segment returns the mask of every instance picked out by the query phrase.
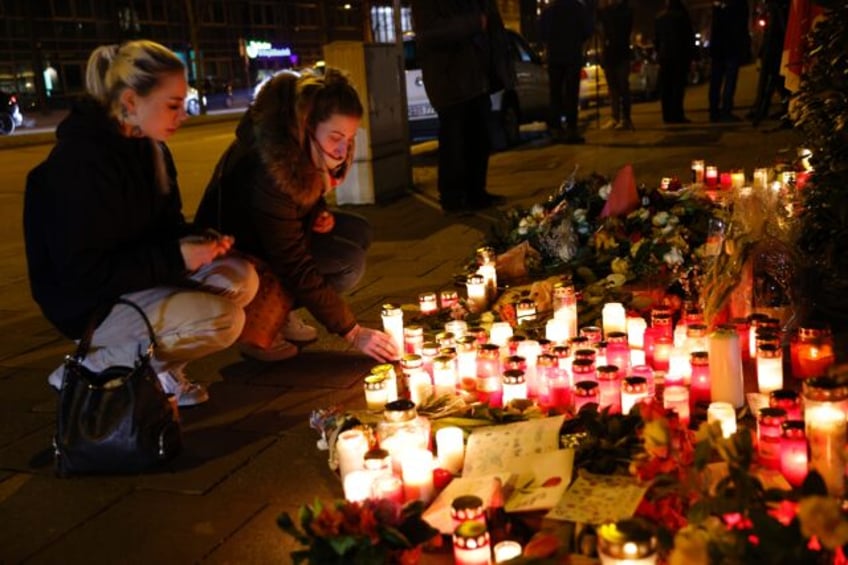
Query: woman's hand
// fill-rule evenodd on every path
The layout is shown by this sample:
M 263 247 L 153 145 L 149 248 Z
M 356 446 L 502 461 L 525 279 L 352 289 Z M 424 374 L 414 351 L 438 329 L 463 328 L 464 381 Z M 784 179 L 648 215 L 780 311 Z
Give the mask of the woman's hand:
M 345 340 L 367 355 L 381 362 L 389 362 L 397 360 L 400 356 L 400 352 L 398 352 L 395 343 L 389 335 L 383 332 L 363 327 L 358 324 L 344 336 Z
M 230 236 L 220 236 L 213 238 L 206 236 L 188 236 L 180 239 L 180 249 L 186 268 L 190 271 L 195 271 L 201 267 L 211 262 L 218 257 L 227 253 L 232 247 L 234 242 L 234 238 Z
M 324 210 L 317 215 L 312 226 L 312 230 L 317 233 L 325 234 L 331 231 L 334 227 L 335 219 L 334 221 L 334 216 L 331 212 Z

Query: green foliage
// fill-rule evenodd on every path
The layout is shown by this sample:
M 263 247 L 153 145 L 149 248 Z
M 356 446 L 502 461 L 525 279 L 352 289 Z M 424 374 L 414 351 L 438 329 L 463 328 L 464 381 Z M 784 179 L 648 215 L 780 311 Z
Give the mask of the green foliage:
M 588 405 L 581 409 L 575 418 L 566 422 L 563 428 L 564 435 L 581 434 L 581 440 L 575 447 L 575 467 L 599 474 L 611 474 L 621 470 L 626 470 L 634 455 L 641 451 L 641 440 L 636 432 L 642 424 L 642 418 L 635 412 L 626 415 L 609 413 L 608 407 L 598 412 L 596 405 Z

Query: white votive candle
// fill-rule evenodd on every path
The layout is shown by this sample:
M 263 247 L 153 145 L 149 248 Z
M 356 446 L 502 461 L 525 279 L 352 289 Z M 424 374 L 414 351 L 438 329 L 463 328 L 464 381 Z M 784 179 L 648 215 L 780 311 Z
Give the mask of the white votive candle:
M 822 477 L 831 496 L 842 497 L 845 491 L 844 483 L 846 462 L 845 455 L 846 433 L 846 422 L 844 412 L 831 406 L 824 405 L 808 409 L 805 419 L 808 423 L 808 437 L 810 448 L 810 469 L 818 472 Z
M 467 302 L 469 311 L 473 313 L 480 313 L 484 311 L 488 305 L 486 284 L 482 276 L 478 274 L 468 275 L 466 280 Z
M 732 404 L 725 402 L 711 402 L 708 408 L 707 415 L 707 423 L 720 422 L 723 436 L 727 438 L 734 434 L 737 429 L 736 414 L 735 409 Z
M 462 320 L 453 320 L 446 322 L 444 327 L 446 332 L 453 334 L 455 341 L 460 339 L 467 334 L 468 329 L 468 325 L 466 321 Z
M 484 283 L 489 300 L 494 300 L 497 296 L 497 276 L 495 264 L 486 264 L 478 266 L 477 273 L 484 278 Z
M 345 499 L 352 502 L 361 502 L 371 497 L 373 484 L 376 476 L 373 472 L 365 470 L 354 470 L 347 474 L 343 480 L 343 487 Z
M 522 547 L 520 543 L 510 540 L 505 540 L 496 544 L 494 548 L 494 555 L 495 563 L 503 563 L 522 555 Z
M 339 434 L 336 443 L 340 475 L 343 480 L 350 472 L 364 468 L 364 458 L 369 449 L 369 442 L 363 430 L 359 429 L 350 429 Z
M 381 315 L 384 330 L 392 339 L 395 344 L 398 358 L 403 354 L 404 348 L 403 319 L 403 310 L 398 306 L 390 304 L 383 304 Z
M 459 474 L 462 468 L 464 459 L 464 445 L 463 432 L 461 428 L 453 426 L 449 426 L 438 430 L 435 435 L 436 441 L 437 455 L 439 467 L 448 471 L 455 475 Z
M 711 400 L 730 403 L 734 407 L 741 407 L 744 403 L 744 391 L 741 352 L 739 344 L 739 337 L 735 329 L 719 329 L 711 334 L 708 339 L 711 394 Z
M 560 345 L 566 343 L 568 339 L 568 326 L 565 320 L 555 318 L 551 318 L 546 323 L 546 330 L 545 335 L 546 339 L 553 343 L 555 345 Z
M 771 344 L 763 344 L 758 349 L 756 362 L 758 386 L 760 393 L 766 394 L 783 388 L 783 361 L 781 351 L 779 347 Z
M 626 312 L 624 306 L 620 303 L 607 303 L 603 306 L 602 313 L 603 332 L 605 336 L 612 332 L 626 332 Z
M 400 454 L 400 459 L 402 478 L 404 485 L 404 496 L 406 501 L 419 500 L 427 504 L 432 500 L 434 493 L 433 473 L 434 467 L 434 459 L 432 453 L 426 449 L 416 448 L 404 449 Z
M 628 316 L 626 320 L 628 343 L 631 348 L 638 348 L 640 349 L 644 347 L 644 334 L 647 327 L 647 323 L 645 319 L 640 316 Z

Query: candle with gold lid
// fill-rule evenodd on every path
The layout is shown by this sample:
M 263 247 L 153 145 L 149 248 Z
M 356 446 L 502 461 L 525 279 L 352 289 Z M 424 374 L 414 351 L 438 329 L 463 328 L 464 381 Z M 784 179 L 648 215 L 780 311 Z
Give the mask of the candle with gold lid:
M 759 393 L 768 394 L 783 387 L 783 362 L 782 351 L 778 346 L 770 344 L 763 344 L 758 347 L 757 360 L 757 374 Z
M 435 292 L 430 291 L 419 294 L 419 309 L 422 315 L 428 315 L 435 314 L 439 309 L 437 296 Z
M 810 469 L 818 472 L 823 479 L 831 496 L 842 497 L 845 492 L 845 479 L 846 459 L 845 455 L 846 439 L 846 425 L 845 414 L 840 410 L 832 406 L 822 405 L 807 410 L 805 416 L 807 423 L 807 433 L 810 449 Z
M 471 313 L 481 313 L 488 307 L 488 293 L 484 278 L 478 274 L 473 274 L 468 276 L 466 280 L 467 302 L 468 308 Z
M 643 377 L 629 376 L 624 379 L 621 388 L 621 410 L 623 414 L 629 414 L 631 410 L 638 402 L 649 399 L 647 380 Z
M 403 354 L 404 346 L 403 312 L 400 306 L 392 304 L 383 304 L 381 314 L 384 330 L 391 338 L 395 345 L 398 354 L 397 359 Z
M 630 518 L 612 522 L 607 522 L 598 527 L 598 551 L 602 565 L 653 565 L 657 563 L 658 542 L 654 527 L 644 520 L 639 518 Z
M 783 422 L 781 426 L 782 434 L 780 448 L 780 468 L 783 475 L 790 484 L 795 487 L 800 487 L 808 473 L 808 448 L 805 431 L 804 421 L 790 419 Z

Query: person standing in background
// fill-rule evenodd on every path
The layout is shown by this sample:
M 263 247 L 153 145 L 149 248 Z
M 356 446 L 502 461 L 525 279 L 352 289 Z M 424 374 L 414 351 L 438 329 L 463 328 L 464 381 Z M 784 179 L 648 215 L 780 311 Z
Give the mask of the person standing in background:
M 780 69 L 790 5 L 790 0 L 766 0 L 767 18 L 760 55 L 760 69 L 756 99 L 748 116 L 755 126 L 768 117 L 772 98 L 775 91 L 779 92 L 782 100 L 786 101 L 783 105 L 783 114 L 787 114 L 789 94 L 784 85 L 784 78 L 780 73 Z
M 578 127 L 578 112 L 581 69 L 584 61 L 584 45 L 593 32 L 593 8 L 580 0 L 556 0 L 542 12 L 540 19 L 540 39 L 545 44 L 549 78 L 550 114 L 548 127 L 553 140 L 569 144 L 585 143 L 585 138 L 580 135 Z M 565 130 L 562 126 L 562 116 L 565 116 Z
M 749 62 L 751 55 L 751 41 L 748 24 L 749 12 L 747 0 L 724 0 L 713 2 L 712 19 L 709 50 L 711 58 L 711 72 L 709 88 L 709 109 L 711 122 L 738 122 L 742 119 L 733 114 L 736 85 L 740 66 Z
M 666 8 L 659 13 L 655 21 L 655 46 L 660 67 L 659 74 L 659 83 L 663 122 L 669 124 L 691 123 L 684 112 L 684 100 L 688 74 L 694 52 L 694 33 L 689 15 L 681 0 L 666 0 Z
M 609 4 L 600 11 L 599 18 L 603 40 L 602 62 L 609 89 L 611 102 L 611 120 L 605 125 L 605 129 L 631 130 L 635 129 L 631 119 L 631 96 L 629 84 L 630 60 L 631 56 L 630 39 L 633 23 L 633 14 L 627 0 L 610 0 Z
M 426 92 L 439 117 L 438 186 L 441 207 L 446 213 L 478 210 L 505 203 L 504 196 L 491 194 L 486 190 L 488 163 L 491 145 L 489 127 L 491 110 L 490 93 L 512 86 L 513 75 L 510 71 L 504 26 L 494 0 L 413 0 L 411 7 L 416 33 L 417 50 Z

